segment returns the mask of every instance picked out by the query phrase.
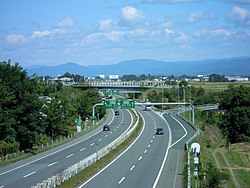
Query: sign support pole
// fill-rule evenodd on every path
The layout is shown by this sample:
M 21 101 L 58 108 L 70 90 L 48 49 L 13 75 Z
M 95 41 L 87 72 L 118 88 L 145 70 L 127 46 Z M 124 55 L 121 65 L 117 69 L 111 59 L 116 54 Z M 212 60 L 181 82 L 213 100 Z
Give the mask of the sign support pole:
M 95 107 L 98 106 L 102 106 L 104 104 L 102 103 L 98 103 L 94 105 L 92 109 L 92 117 L 96 116 L 95 115 Z M 95 126 L 95 120 L 93 118 L 92 123 L 92 125 Z

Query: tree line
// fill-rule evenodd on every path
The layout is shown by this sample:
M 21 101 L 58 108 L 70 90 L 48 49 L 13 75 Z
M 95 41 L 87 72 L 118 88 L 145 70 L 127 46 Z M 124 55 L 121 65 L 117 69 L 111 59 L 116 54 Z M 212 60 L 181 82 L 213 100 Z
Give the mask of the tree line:
M 0 155 L 4 155 L 36 146 L 47 142 L 48 140 L 55 139 L 66 136 L 74 132 L 75 119 L 80 115 L 83 120 L 92 114 L 92 106 L 100 101 L 98 90 L 92 89 L 84 91 L 70 87 L 63 87 L 62 83 L 48 84 L 44 82 L 38 77 L 28 77 L 26 71 L 17 63 L 12 65 L 10 61 L 6 62 L 0 62 L 0 145 Z M 105 111 L 103 108 L 97 108 L 96 112 L 98 113 L 100 118 L 104 117 Z M 48 96 L 50 100 L 43 100 L 39 99 L 39 96 Z

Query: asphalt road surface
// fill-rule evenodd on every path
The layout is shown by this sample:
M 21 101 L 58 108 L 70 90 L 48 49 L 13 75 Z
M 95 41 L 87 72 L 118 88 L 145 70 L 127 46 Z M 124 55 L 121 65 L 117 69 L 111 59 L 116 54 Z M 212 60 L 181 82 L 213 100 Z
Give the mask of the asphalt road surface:
M 164 187 L 182 187 L 182 175 L 181 169 L 182 165 L 183 149 L 186 141 L 196 132 L 187 124 L 174 115 L 169 114 L 165 114 L 162 116 L 150 111 L 140 111 L 144 121 L 142 131 L 135 141 L 121 154 L 102 170 L 78 187 L 91 188 L 101 188 L 105 187 L 109 188 L 118 187 L 122 187 L 126 188 L 131 187 L 141 188 Z M 164 135 L 155 135 L 155 127 L 162 127 L 164 130 Z
M 87 134 L 74 140 L 62 145 L 47 151 L 23 160 L 1 168 L 0 171 L 0 188 L 25 188 L 30 187 L 37 184 L 61 171 L 87 157 L 97 151 L 97 146 L 94 144 L 98 141 L 99 143 L 98 148 L 100 149 L 104 147 L 113 141 L 128 129 L 132 122 L 132 117 L 130 113 L 126 110 L 120 110 L 120 115 L 115 116 L 113 111 L 109 111 L 108 119 L 104 124 L 110 124 L 110 131 L 102 131 L 102 126 L 101 126 Z

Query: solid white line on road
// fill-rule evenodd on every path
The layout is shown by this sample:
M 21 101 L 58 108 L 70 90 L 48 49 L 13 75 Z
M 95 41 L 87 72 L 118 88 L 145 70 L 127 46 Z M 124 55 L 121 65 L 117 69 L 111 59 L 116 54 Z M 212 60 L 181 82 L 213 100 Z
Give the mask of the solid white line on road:
M 25 178 L 32 175 L 36 173 L 36 171 L 32 172 L 22 177 Z
M 67 158 L 68 158 L 74 155 L 75 154 L 71 154 L 66 157 Z
M 133 165 L 130 169 L 131 172 L 135 167 L 135 165 Z
M 48 165 L 49 167 L 55 165 L 57 162 L 58 161 L 54 162 Z
M 106 138 L 108 135 L 105 135 Z
M 149 143 L 148 148 L 151 146 Z
M 96 143 L 91 143 L 90 146 L 92 146 Z
M 144 155 L 147 151 L 146 149 L 144 152 Z
M 140 161 L 142 159 L 142 155 L 138 160 Z
M 120 184 L 124 181 L 125 177 L 121 178 L 121 180 L 117 183 Z
M 84 148 L 80 149 L 80 151 L 82 151 L 86 149 L 87 148 Z
M 177 123 L 178 121 L 179 126 L 180 124 L 183 129 L 184 129 L 185 133 L 183 136 L 170 146 L 171 147 L 178 143 L 180 141 L 187 135 L 187 131 L 184 126 L 179 122 L 181 121 L 179 121 L 174 117 L 171 115 L 170 115 Z

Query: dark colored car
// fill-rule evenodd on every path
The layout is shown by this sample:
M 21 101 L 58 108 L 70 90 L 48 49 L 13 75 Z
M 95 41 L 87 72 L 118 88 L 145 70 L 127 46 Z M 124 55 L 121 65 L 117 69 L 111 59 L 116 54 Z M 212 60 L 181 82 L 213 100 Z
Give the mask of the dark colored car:
M 156 135 L 160 135 L 164 134 L 164 132 L 163 128 L 156 128 L 155 133 Z
M 110 129 L 109 125 L 104 125 L 103 127 L 103 131 L 109 131 Z
M 119 111 L 115 111 L 115 115 L 119 115 Z

